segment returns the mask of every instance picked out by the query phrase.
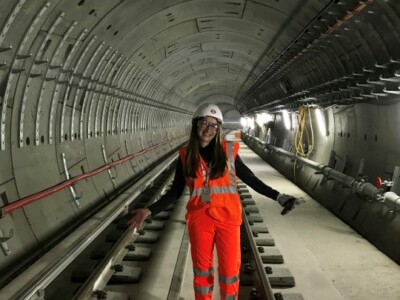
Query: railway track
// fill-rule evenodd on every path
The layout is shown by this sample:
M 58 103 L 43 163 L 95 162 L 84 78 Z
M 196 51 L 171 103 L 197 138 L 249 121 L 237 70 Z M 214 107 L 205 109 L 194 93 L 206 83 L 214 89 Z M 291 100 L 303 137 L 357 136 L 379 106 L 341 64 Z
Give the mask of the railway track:
M 71 261 L 55 276 L 50 276 L 43 285 L 24 299 L 86 299 L 120 299 L 143 300 L 156 299 L 179 300 L 184 278 L 189 246 L 188 236 L 184 220 L 185 204 L 183 199 L 145 223 L 144 229 L 136 233 L 126 229 L 129 218 L 128 209 L 116 215 L 92 241 L 88 241 L 85 248 L 73 258 L 63 257 L 62 261 Z M 300 294 L 274 293 L 274 288 L 291 287 L 295 286 L 295 281 L 289 270 L 276 266 L 284 262 L 282 255 L 274 246 L 274 242 L 247 188 L 242 182 L 238 187 L 243 207 L 243 224 L 241 228 L 242 248 L 242 266 L 240 278 L 241 282 L 239 299 L 266 299 L 300 300 L 304 298 Z M 132 201 L 129 209 L 147 206 L 158 199 L 170 186 L 173 176 L 173 168 L 166 168 L 153 179 L 151 184 Z M 158 298 L 152 298 L 156 293 Z M 22 299 L 17 297 L 9 299 Z
M 304 300 L 303 295 L 296 293 L 287 293 L 275 292 L 274 289 L 290 288 L 295 286 L 295 279 L 288 268 L 279 266 L 284 263 L 284 259 L 278 248 L 275 247 L 275 242 L 264 221 L 245 183 L 239 182 L 238 188 L 243 208 L 243 223 L 241 228 L 242 260 L 242 265 L 240 277 L 240 290 L 239 299 L 262 300 Z
M 146 223 L 143 229 L 136 233 L 126 229 L 130 215 L 125 213 L 117 217 L 91 244 L 59 277 L 50 284 L 46 291 L 50 299 L 129 299 L 126 294 L 109 291 L 108 285 L 124 285 L 137 284 L 140 280 L 145 266 L 137 266 L 130 263 L 148 261 L 152 254 L 152 247 L 156 245 L 164 231 L 165 224 L 164 220 L 169 218 L 169 211 L 165 211 Z M 158 175 L 151 187 L 143 192 L 133 204 L 137 208 L 146 206 L 159 198 L 168 186 L 172 179 L 172 169 Z

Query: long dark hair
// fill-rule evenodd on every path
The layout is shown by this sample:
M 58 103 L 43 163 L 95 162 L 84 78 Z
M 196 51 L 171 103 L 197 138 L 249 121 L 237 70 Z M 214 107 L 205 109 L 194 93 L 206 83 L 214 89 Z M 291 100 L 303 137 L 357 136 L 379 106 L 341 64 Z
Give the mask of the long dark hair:
M 186 161 L 185 166 L 183 171 L 185 176 L 194 178 L 196 177 L 195 173 L 198 166 L 199 160 L 199 148 L 200 146 L 197 132 L 198 126 L 198 121 L 204 118 L 197 118 L 192 121 L 192 126 L 190 138 L 188 145 L 186 149 L 186 153 L 185 157 Z M 210 168 L 210 178 L 213 179 L 223 176 L 226 170 L 227 166 L 227 159 L 224 151 L 221 145 L 220 129 L 218 128 L 215 136 L 210 143 L 209 146 L 212 147 L 211 155 Z

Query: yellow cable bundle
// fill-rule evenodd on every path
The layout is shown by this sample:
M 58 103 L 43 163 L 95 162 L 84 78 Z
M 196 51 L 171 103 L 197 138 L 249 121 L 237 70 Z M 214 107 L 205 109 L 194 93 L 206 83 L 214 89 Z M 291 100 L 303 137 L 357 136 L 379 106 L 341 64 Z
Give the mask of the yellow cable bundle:
M 314 144 L 314 136 L 312 122 L 311 114 L 308 106 L 304 107 L 304 106 L 299 108 L 299 123 L 296 131 L 295 138 L 295 143 L 296 155 L 298 155 L 304 157 L 308 157 L 313 150 Z M 307 139 L 308 150 L 306 153 L 303 145 L 304 131 Z M 309 125 L 311 133 L 311 139 L 310 141 L 310 136 L 308 130 L 306 126 L 306 118 L 308 112 L 309 118 Z

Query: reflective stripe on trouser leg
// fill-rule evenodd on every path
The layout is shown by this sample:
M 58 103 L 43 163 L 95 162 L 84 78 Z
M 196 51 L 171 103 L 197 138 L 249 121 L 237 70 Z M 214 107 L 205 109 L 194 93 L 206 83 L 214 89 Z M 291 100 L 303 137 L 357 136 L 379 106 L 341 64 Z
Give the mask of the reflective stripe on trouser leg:
M 215 221 L 206 214 L 204 209 L 200 209 L 187 217 L 187 223 L 191 246 L 191 251 L 194 275 L 194 282 L 195 299 L 198 300 L 212 299 L 212 295 L 214 286 L 213 261 L 213 252 L 215 233 Z
M 239 277 L 241 261 L 240 236 L 240 225 L 230 225 L 219 223 L 216 230 L 216 245 L 218 260 L 218 266 L 219 282 L 221 297 L 221 299 L 228 300 L 233 300 L 237 299 L 239 290 Z

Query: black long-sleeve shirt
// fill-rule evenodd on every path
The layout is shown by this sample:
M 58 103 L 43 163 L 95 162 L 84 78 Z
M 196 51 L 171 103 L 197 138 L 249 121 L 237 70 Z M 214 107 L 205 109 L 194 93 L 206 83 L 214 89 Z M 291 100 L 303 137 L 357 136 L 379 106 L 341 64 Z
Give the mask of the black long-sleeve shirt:
M 183 166 L 180 158 L 178 157 L 177 161 L 175 174 L 174 178 L 173 183 L 169 191 L 164 195 L 156 202 L 149 206 L 148 208 L 153 216 L 165 209 L 168 206 L 177 200 L 182 194 L 186 183 L 183 172 Z M 265 196 L 275 200 L 278 196 L 279 192 L 273 189 L 264 183 L 254 175 L 254 173 L 244 164 L 239 155 L 237 155 L 235 162 L 236 175 L 246 184 L 252 188 L 259 193 Z M 208 163 L 211 159 L 211 147 L 209 146 L 203 147 L 205 148 L 200 147 L 199 152 L 205 162 Z

